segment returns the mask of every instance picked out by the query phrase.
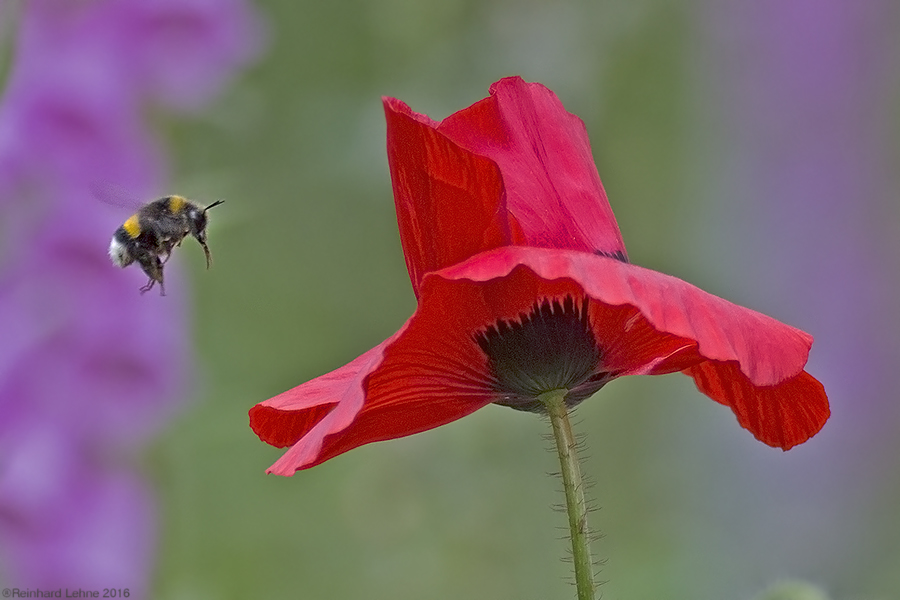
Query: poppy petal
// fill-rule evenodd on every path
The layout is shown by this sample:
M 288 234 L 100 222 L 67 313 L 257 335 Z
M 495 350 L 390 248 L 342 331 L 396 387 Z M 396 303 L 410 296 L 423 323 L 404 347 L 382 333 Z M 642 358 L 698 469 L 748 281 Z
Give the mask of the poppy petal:
M 383 97 L 387 126 L 387 149 L 401 239 L 412 284 L 417 296 L 423 274 L 456 264 L 480 252 L 506 245 L 519 245 L 582 250 L 627 260 L 624 243 L 596 169 L 584 123 L 576 116 L 567 112 L 554 93 L 540 84 L 530 84 L 516 77 L 501 80 L 491 87 L 491 96 L 439 122 L 411 110 L 403 101 Z
M 417 297 L 421 279 L 425 273 L 458 263 L 482 251 L 513 243 L 515 226 L 508 223 L 500 171 L 495 163 L 462 148 L 436 131 L 437 124 L 427 117 L 413 112 L 404 102 L 390 98 L 383 98 L 387 124 L 387 148 L 401 240 L 412 285 Z
M 674 277 L 606 257 L 576 251 L 518 247 L 505 247 L 490 251 L 426 277 L 441 277 L 449 279 L 467 279 L 478 282 L 506 276 L 518 265 L 526 266 L 543 280 L 566 278 L 576 282 L 591 299 L 612 306 L 630 306 L 636 308 L 656 331 L 695 342 L 698 355 L 706 360 L 735 361 L 754 386 L 768 386 L 778 384 L 799 374 L 806 363 L 812 336 L 753 310 L 733 304 Z M 658 366 L 654 372 L 666 367 Z
M 294 444 L 267 472 L 285 475 L 310 467 L 363 444 L 406 436 L 452 422 L 500 399 L 501 390 L 475 335 L 499 320 L 518 320 L 544 298 L 586 297 L 591 301 L 591 323 L 603 356 L 597 368 L 613 377 L 683 371 L 694 376 L 701 391 L 734 410 L 741 424 L 766 443 L 788 448 L 814 434 L 827 417 L 827 401 L 818 382 L 803 372 L 811 340 L 808 335 L 768 317 L 718 298 L 678 279 L 602 256 L 576 251 L 504 246 L 478 255 L 461 264 L 428 275 L 422 280 L 420 304 L 411 319 L 393 336 L 344 367 L 259 404 L 251 410 L 251 426 L 264 441 L 281 446 Z
M 438 131 L 471 152 L 491 159 L 500 167 L 509 210 L 522 228 L 526 241 L 523 245 L 595 252 L 625 259 L 626 253 L 622 237 L 595 165 L 585 125 L 578 117 L 566 111 L 559 99 L 551 90 L 538 83 L 527 83 L 519 77 L 509 77 L 494 83 L 490 89 L 490 97 L 452 115 L 439 124 Z
M 369 443 L 412 435 L 459 419 L 492 402 L 495 396 L 483 383 L 486 377 L 484 366 L 473 368 L 463 363 L 472 358 L 470 348 L 453 348 L 454 340 L 450 337 L 442 339 L 446 347 L 431 339 L 436 323 L 443 318 L 439 309 L 420 321 L 415 331 L 410 326 L 416 315 L 395 335 L 345 366 L 257 405 L 250 412 L 251 426 L 261 439 L 275 445 L 294 445 L 266 471 L 281 475 L 292 475 L 296 470 L 309 468 L 356 447 Z
M 476 342 L 475 333 L 498 319 L 514 319 L 530 309 L 537 297 L 554 297 L 579 294 L 580 290 L 570 281 L 544 281 L 523 269 L 514 276 L 492 281 L 488 284 L 428 277 L 417 310 L 404 327 L 389 339 L 340 369 L 294 388 L 251 409 L 251 425 L 263 441 L 276 440 L 280 446 L 294 444 L 267 472 L 283 475 L 314 466 L 351 449 L 368 443 L 407 436 L 457 420 L 498 399 L 494 379 L 488 367 L 487 358 Z
M 363 381 L 382 359 L 384 347 L 395 338 L 392 337 L 340 368 L 298 386 L 252 407 L 249 412 L 251 429 L 265 442 L 277 447 L 293 446 L 280 460 L 267 471 L 287 475 L 292 474 L 296 469 L 286 470 L 282 463 L 304 464 L 314 459 L 320 452 L 324 437 L 330 433 L 345 428 L 356 416 L 364 404 Z
M 734 363 L 709 361 L 686 369 L 685 373 L 693 377 L 699 390 L 708 396 L 732 409 L 741 425 L 761 441 L 768 445 L 786 450 L 809 439 L 821 429 L 830 416 L 830 410 L 824 386 L 805 371 L 778 385 L 762 387 L 754 386 Z
M 573 280 L 592 301 L 592 325 L 604 354 L 603 367 L 616 375 L 659 374 L 682 370 L 693 377 L 699 389 L 713 399 L 732 408 L 741 425 L 766 444 L 786 450 L 805 441 L 820 430 L 831 415 L 823 385 L 803 370 L 813 338 L 809 335 L 769 317 L 707 293 L 677 278 L 600 256 L 568 251 L 510 247 L 492 251 L 438 273 L 433 277 L 477 282 L 514 277 L 517 268 L 526 267 L 542 280 Z

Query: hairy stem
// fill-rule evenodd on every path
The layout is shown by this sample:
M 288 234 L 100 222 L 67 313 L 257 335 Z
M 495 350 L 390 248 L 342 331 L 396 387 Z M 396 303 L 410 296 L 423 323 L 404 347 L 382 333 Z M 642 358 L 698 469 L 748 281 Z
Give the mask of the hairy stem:
M 594 600 L 595 588 L 593 566 L 590 548 L 590 533 L 587 521 L 587 509 L 581 472 L 576 450 L 576 444 L 564 400 L 567 390 L 561 389 L 542 394 L 538 397 L 546 406 L 551 422 L 560 463 L 565 494 L 572 549 L 578 600 Z

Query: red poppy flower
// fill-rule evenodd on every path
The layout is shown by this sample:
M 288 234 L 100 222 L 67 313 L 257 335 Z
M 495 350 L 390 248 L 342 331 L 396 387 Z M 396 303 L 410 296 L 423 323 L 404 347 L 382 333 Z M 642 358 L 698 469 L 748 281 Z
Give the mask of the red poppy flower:
M 522 410 L 541 410 L 537 395 L 555 389 L 568 389 L 566 404 L 576 405 L 614 378 L 626 375 L 656 375 L 680 371 L 693 377 L 700 391 L 733 410 L 740 424 L 764 443 L 787 450 L 818 432 L 830 414 L 824 387 L 804 370 L 812 340 L 808 334 L 712 295 L 678 279 L 629 263 L 621 236 L 595 167 L 583 122 L 563 108 L 557 97 L 544 86 L 509 77 L 492 85 L 488 98 L 439 122 L 414 112 L 400 100 L 385 98 L 389 159 L 402 245 L 418 307 L 399 332 L 345 366 L 252 407 L 249 424 L 264 442 L 290 448 L 267 472 L 285 475 L 313 466 L 360 445 L 414 434 L 454 421 L 494 402 Z

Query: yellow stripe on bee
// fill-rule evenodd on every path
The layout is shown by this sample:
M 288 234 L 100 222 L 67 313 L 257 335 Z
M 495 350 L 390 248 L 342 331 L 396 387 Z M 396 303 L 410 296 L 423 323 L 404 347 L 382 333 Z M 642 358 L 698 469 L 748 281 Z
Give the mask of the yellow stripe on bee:
M 141 229 L 139 223 L 138 215 L 135 214 L 125 221 L 122 227 L 126 232 L 132 239 L 136 239 L 141 233 Z
M 185 198 L 181 196 L 174 195 L 169 197 L 169 208 L 172 213 L 178 213 L 183 210 L 184 206 L 187 202 Z

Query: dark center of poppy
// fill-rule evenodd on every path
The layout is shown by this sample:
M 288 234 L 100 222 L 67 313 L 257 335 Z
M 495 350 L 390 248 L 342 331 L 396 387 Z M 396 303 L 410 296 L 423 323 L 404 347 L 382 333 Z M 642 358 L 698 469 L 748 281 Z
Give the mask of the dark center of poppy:
M 589 303 L 583 299 L 579 305 L 570 295 L 562 299 L 546 299 L 534 305 L 529 313 L 520 314 L 518 319 L 508 321 L 501 319 L 475 335 L 475 340 L 487 357 L 494 380 L 494 386 L 500 397 L 496 403 L 520 410 L 543 412 L 543 404 L 537 399 L 540 394 L 557 389 L 567 389 L 566 404 L 573 407 L 602 387 L 609 379 L 608 374 L 599 370 L 602 352 L 597 343 L 589 319 Z

